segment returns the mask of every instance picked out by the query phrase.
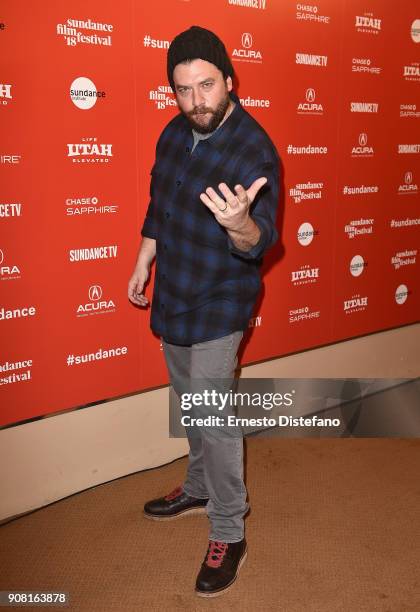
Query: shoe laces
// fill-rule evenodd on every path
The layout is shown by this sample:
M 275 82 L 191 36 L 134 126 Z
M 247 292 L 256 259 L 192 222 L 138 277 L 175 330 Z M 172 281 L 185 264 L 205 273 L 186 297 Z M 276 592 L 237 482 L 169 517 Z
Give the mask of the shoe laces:
M 228 548 L 228 544 L 223 542 L 210 540 L 209 544 L 209 548 L 207 556 L 206 561 L 207 566 L 214 568 L 218 568 L 222 563 L 225 555 Z
M 176 488 L 167 495 L 165 496 L 165 500 L 170 501 L 174 499 L 183 493 L 183 487 L 181 486 L 177 486 Z

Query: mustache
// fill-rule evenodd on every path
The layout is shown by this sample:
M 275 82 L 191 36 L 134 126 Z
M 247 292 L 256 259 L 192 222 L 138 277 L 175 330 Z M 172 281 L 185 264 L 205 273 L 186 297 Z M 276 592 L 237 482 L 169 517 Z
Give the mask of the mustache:
M 199 114 L 213 113 L 213 110 L 208 108 L 202 107 L 197 107 L 187 113 L 188 116 L 193 116 Z

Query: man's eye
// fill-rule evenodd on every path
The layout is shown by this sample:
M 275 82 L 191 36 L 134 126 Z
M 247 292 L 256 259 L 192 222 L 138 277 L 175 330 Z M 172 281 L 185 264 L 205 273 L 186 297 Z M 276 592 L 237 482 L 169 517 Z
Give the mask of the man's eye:
M 209 88 L 212 86 L 212 83 L 210 82 L 206 83 L 205 84 L 204 82 L 203 87 L 208 89 Z

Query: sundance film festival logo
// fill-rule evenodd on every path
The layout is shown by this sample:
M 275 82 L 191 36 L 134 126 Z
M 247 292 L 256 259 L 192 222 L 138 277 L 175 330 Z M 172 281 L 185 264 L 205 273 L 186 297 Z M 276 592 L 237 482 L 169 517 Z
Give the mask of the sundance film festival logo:
M 372 146 L 368 145 L 368 137 L 366 133 L 360 133 L 358 139 L 358 145 L 352 147 L 351 157 L 373 157 L 374 153 L 374 150 Z
M 352 62 L 351 67 L 352 72 L 362 73 L 373 74 L 377 75 L 381 73 L 382 69 L 381 67 L 375 66 L 372 65 L 372 60 L 369 58 L 352 58 Z
M 33 359 L 27 359 L 14 362 L 6 362 L 0 365 L 0 374 L 2 375 L 0 378 L 0 385 L 10 384 L 22 382 L 31 380 L 31 368 L 33 363 Z M 3 375 L 6 373 L 6 376 Z
M 297 114 L 310 115 L 323 115 L 323 108 L 322 104 L 316 101 L 316 94 L 315 89 L 311 88 L 307 88 L 305 94 L 305 102 L 299 102 L 297 106 Z
M 294 199 L 294 203 L 300 203 L 304 201 L 311 200 L 318 200 L 322 199 L 322 191 L 324 187 L 324 182 L 308 182 L 306 183 L 299 183 L 289 189 L 289 193 L 290 197 Z
M 313 238 L 319 234 L 319 231 L 314 229 L 311 223 L 307 222 L 303 222 L 299 227 L 297 233 L 297 239 L 300 245 L 307 247 L 313 240 Z
M 167 108 L 174 107 L 178 104 L 174 98 L 172 88 L 169 86 L 163 85 L 159 85 L 157 89 L 149 91 L 149 100 L 154 102 L 158 110 L 164 110 Z
M 113 214 L 118 212 L 118 205 L 112 204 L 102 204 L 97 196 L 89 196 L 87 197 L 77 198 L 68 198 L 65 200 L 66 208 L 66 215 L 71 216 L 105 214 Z
M 75 46 L 79 44 L 88 44 L 98 46 L 109 47 L 113 44 L 111 34 L 113 31 L 113 25 L 99 22 L 95 22 L 90 19 L 86 20 L 67 19 L 65 23 L 56 25 L 56 31 L 57 35 L 62 36 L 68 46 Z
M 93 81 L 86 77 L 77 77 L 72 83 L 70 87 L 70 97 L 74 105 L 78 108 L 84 110 L 91 109 L 96 103 L 98 98 L 105 98 L 105 91 L 98 91 Z
M 376 36 L 381 30 L 381 19 L 377 18 L 374 18 L 372 13 L 366 13 L 362 16 L 355 16 L 355 25 L 356 31 L 363 33 L 375 34 Z
M 14 280 L 19 279 L 21 274 L 20 270 L 17 265 L 12 264 L 6 265 L 2 265 L 7 263 L 5 260 L 5 255 L 4 251 L 0 248 L 0 280 Z
M 22 204 L 20 203 L 0 203 L 0 218 L 13 217 L 21 216 L 22 210 Z
M 98 143 L 96 137 L 87 137 L 81 139 L 82 143 L 75 143 L 67 144 L 67 156 L 75 163 L 108 163 L 112 157 L 112 144 L 108 144 Z
M 403 66 L 403 76 L 405 81 L 416 81 L 416 82 L 420 81 L 420 64 L 416 62 L 411 63 L 413 64 L 407 66 Z
M 299 65 L 303 65 L 319 67 L 326 67 L 328 60 L 328 56 L 303 53 L 296 52 L 295 57 L 295 63 Z
M 10 84 L 0 84 L 0 104 L 1 106 L 5 106 L 9 104 L 9 102 L 13 99 L 12 96 L 12 85 Z
M 261 10 L 265 10 L 266 8 L 267 0 L 228 0 L 228 5 L 234 6 L 238 6 L 246 8 L 252 8 Z
M 414 182 L 413 175 L 412 171 L 407 171 L 404 175 L 404 183 L 398 186 L 398 194 L 403 195 L 414 194 L 418 194 L 418 185 Z
M 256 63 L 262 63 L 263 58 L 261 51 L 253 48 L 254 44 L 252 33 L 246 32 L 242 34 L 241 41 L 242 48 L 235 48 L 232 53 L 232 58 L 234 61 L 238 61 Z
M 296 19 L 303 21 L 309 21 L 328 24 L 330 23 L 330 16 L 324 16 L 318 14 L 318 8 L 316 5 L 302 4 L 298 3 L 296 6 L 297 11 L 296 14 Z
M 344 226 L 344 230 L 347 235 L 349 239 L 364 235 L 372 235 L 373 231 L 374 218 L 368 219 L 360 218 L 362 219 L 353 220 Z
M 88 292 L 89 301 L 78 305 L 76 313 L 77 318 L 91 315 L 104 314 L 115 312 L 116 308 L 114 301 L 110 299 L 102 299 L 103 295 L 103 291 L 101 285 L 91 285 Z
M 400 104 L 400 111 L 399 116 L 402 118 L 420 118 L 420 110 L 417 110 L 416 104 Z
M 290 309 L 288 319 L 289 317 L 289 323 L 298 323 L 312 319 L 316 319 L 320 317 L 320 310 L 313 310 L 308 306 L 304 306 L 294 309 Z
M 297 286 L 305 285 L 309 284 L 313 284 L 317 282 L 319 278 L 319 267 L 311 268 L 310 265 L 303 265 L 297 270 L 291 272 L 291 281 L 292 285 Z
M 352 275 L 352 276 L 357 277 L 361 275 L 365 268 L 368 264 L 364 260 L 362 256 L 360 255 L 356 255 L 350 260 L 349 270 Z
M 420 19 L 415 19 L 417 20 L 414 20 L 411 26 L 410 32 L 412 40 L 416 43 L 420 43 Z
M 395 292 L 395 300 L 398 305 L 402 305 L 406 302 L 407 298 L 410 293 L 407 286 L 404 284 L 400 284 L 397 288 Z
M 351 314 L 362 311 L 366 310 L 368 303 L 368 296 L 360 296 L 360 294 L 355 294 L 349 300 L 344 300 L 343 305 L 344 312 L 347 314 Z
M 410 265 L 415 265 L 416 263 L 417 249 L 413 250 L 407 250 L 398 252 L 393 256 L 391 258 L 391 265 L 393 265 L 396 271 L 402 267 Z
M 378 113 L 379 109 L 379 104 L 372 102 L 350 102 L 350 111 L 353 113 Z

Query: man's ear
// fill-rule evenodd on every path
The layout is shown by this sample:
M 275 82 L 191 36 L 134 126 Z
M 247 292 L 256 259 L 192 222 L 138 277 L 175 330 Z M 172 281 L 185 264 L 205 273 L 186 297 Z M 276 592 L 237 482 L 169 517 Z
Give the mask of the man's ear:
M 229 93 L 232 90 L 233 86 L 232 78 L 229 75 L 226 79 L 226 82 Z

